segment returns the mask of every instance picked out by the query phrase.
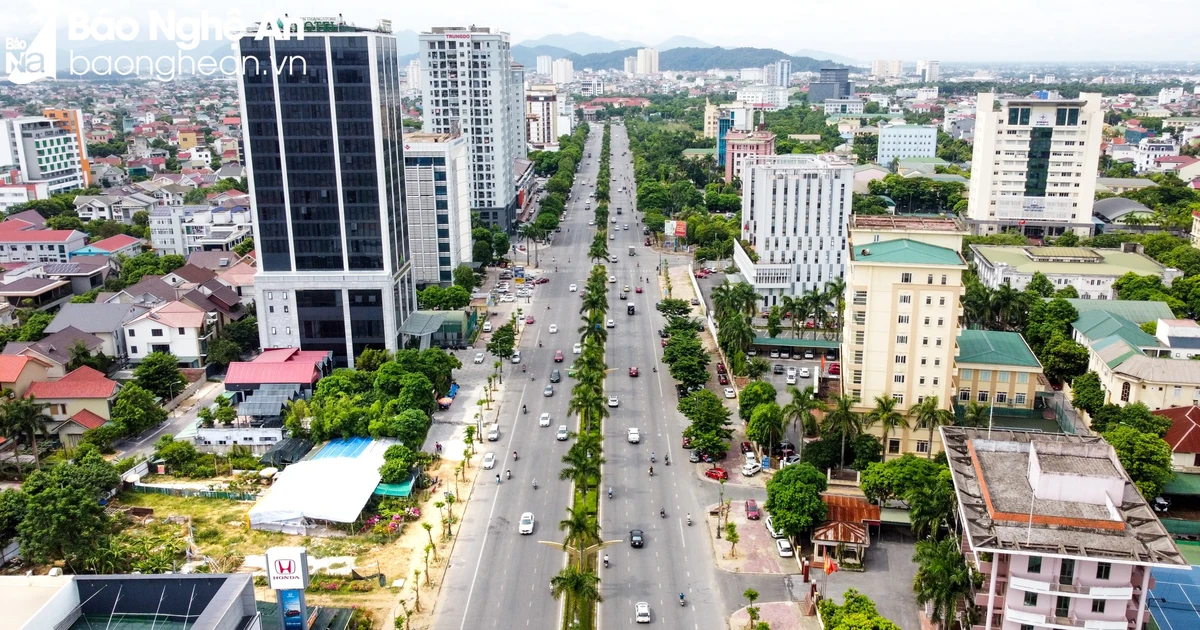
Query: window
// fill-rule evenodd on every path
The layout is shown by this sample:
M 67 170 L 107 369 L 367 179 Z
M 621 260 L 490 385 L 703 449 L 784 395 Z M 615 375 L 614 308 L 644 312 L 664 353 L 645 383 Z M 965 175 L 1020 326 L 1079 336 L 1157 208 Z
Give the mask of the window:
M 944 318 L 939 317 L 937 320 L 937 326 L 941 327 L 944 326 Z
M 1030 591 L 1026 591 L 1024 597 L 1024 605 L 1030 607 L 1036 607 L 1037 605 L 1038 593 Z
M 936 347 L 941 347 L 942 345 L 942 340 L 941 338 L 937 338 L 935 343 Z
M 906 344 L 908 343 L 908 339 L 907 335 L 898 335 L 896 338 L 896 343 L 899 344 Z
M 138 354 L 138 350 L 137 346 L 130 346 L 130 353 L 135 355 Z
M 136 331 L 133 329 L 129 329 L 127 332 L 128 337 L 132 338 L 136 336 L 135 333 Z
M 1007 392 L 997 392 L 995 398 L 997 403 L 1001 403 L 1002 404 L 1007 402 Z
M 987 402 L 989 399 L 989 391 L 978 391 L 977 398 L 978 402 Z
M 986 381 L 990 382 L 992 377 L 991 370 L 981 370 L 979 376 L 979 381 Z
M 889 454 L 898 454 L 900 451 L 900 440 L 893 438 L 889 438 L 888 451 Z
M 939 306 L 945 306 L 945 297 L 940 297 L 939 300 Z
M 927 337 L 923 337 L 922 340 L 922 346 L 928 346 L 929 339 Z
M 866 305 L 867 301 L 867 291 L 862 291 L 856 290 L 854 294 L 853 303 L 855 305 Z
M 899 316 L 898 317 L 898 324 L 908 324 L 910 321 L 910 316 L 908 315 L 901 315 Z
M 1030 556 L 1028 560 L 1027 572 L 1033 574 L 1040 574 L 1041 572 L 1043 558 L 1039 556 Z
M 1106 580 L 1110 579 L 1112 566 L 1111 563 L 1103 562 L 1097 563 L 1096 577 L 1097 579 Z
M 863 360 L 864 351 L 859 350 L 854 352 L 853 362 L 856 364 L 862 364 Z
M 1022 406 L 1026 404 L 1026 393 L 1017 393 L 1014 397 L 1014 404 Z
M 1010 372 L 1004 371 L 997 371 L 997 381 L 1001 383 L 1005 383 L 1009 382 L 1010 378 Z
M 931 305 L 932 303 L 932 296 L 927 296 L 925 300 L 925 304 L 927 305 Z
M 948 279 L 947 275 L 942 275 L 941 278 L 941 282 L 942 286 L 947 284 L 947 279 Z
M 899 405 L 903 405 L 904 395 L 899 393 L 892 393 L 892 397 Z
M 973 369 L 960 369 L 960 374 L 963 380 L 971 380 L 973 377 Z
M 1016 382 L 1021 384 L 1028 383 L 1029 374 L 1022 372 L 1018 372 Z
M 934 276 L 933 274 L 929 274 L 927 278 L 927 284 L 933 284 L 934 282 Z
M 929 326 L 931 322 L 931 318 L 927 316 L 927 317 L 924 318 L 923 325 L 928 326 Z
M 925 385 L 926 381 L 926 377 L 924 376 L 920 376 L 919 379 L 919 385 Z
M 912 300 L 912 296 L 909 294 L 902 294 L 899 298 L 899 304 L 911 304 Z
M 289 311 L 289 307 L 288 305 L 284 305 L 283 307 L 283 311 L 284 313 L 288 313 Z
M 932 383 L 934 386 L 938 386 L 939 384 L 939 377 L 933 377 Z
M 1096 613 L 1104 613 L 1105 611 L 1106 600 L 1102 599 L 1096 599 L 1092 601 L 1091 608 L 1091 612 Z
M 971 390 L 968 388 L 964 388 L 959 390 L 959 400 L 965 402 L 970 401 Z
M 853 372 L 852 379 L 853 384 L 862 384 L 862 371 L 857 370 Z
M 1128 381 L 1122 384 L 1121 394 L 1120 397 L 1123 402 L 1128 402 L 1130 398 L 1131 385 Z
M 905 364 L 907 361 L 907 355 L 895 355 L 894 362 L 898 364 Z
M 901 283 L 912 283 L 912 274 L 906 272 L 901 274 Z
M 916 451 L 919 453 L 930 453 L 930 442 L 923 440 L 918 440 L 916 444 Z
M 164 335 L 164 331 L 161 329 L 152 329 L 151 332 L 152 337 L 161 337 Z
M 905 383 L 905 375 L 901 374 L 896 374 L 893 378 L 894 383 L 901 384 Z
M 1059 596 L 1056 598 L 1055 609 L 1055 616 L 1060 617 L 1067 617 L 1070 613 L 1070 598 L 1066 596 Z

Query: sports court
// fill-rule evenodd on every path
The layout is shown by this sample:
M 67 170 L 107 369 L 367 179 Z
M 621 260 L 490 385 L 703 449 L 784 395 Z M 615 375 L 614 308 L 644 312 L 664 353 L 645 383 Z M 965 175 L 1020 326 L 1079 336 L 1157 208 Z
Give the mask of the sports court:
M 363 455 L 375 440 L 367 437 L 355 437 L 353 438 L 344 438 L 331 440 L 310 459 L 314 460 L 336 458 L 357 458 Z
M 1156 585 L 1151 589 L 1148 605 L 1155 622 L 1162 630 L 1189 630 L 1200 628 L 1200 566 L 1193 566 L 1191 570 L 1154 568 L 1152 573 Z

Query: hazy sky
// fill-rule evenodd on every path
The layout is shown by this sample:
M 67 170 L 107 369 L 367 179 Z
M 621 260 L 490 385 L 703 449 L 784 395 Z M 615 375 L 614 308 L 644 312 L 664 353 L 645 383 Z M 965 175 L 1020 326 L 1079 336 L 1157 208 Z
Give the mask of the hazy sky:
M 395 29 L 427 30 L 430 26 L 475 24 L 508 30 L 516 43 L 552 33 L 585 32 L 614 39 L 632 39 L 653 45 L 675 35 L 688 35 L 716 45 L 776 48 L 789 53 L 806 47 L 865 60 L 880 58 L 1009 61 L 1087 61 L 1200 60 L 1200 37 L 1196 37 L 1200 0 L 1025 0 L 904 3 L 891 0 L 857 0 L 851 3 L 807 0 L 765 0 L 737 4 L 710 0 L 553 0 L 531 1 L 462 0 L 452 3 L 417 1 L 388 3 L 353 0 L 290 3 L 268 0 L 240 13 L 209 8 L 212 15 L 257 22 L 265 13 L 313 16 L 343 14 L 347 20 L 370 25 L 378 18 L 391 18 Z M 61 27 L 69 11 L 139 20 L 145 38 L 151 10 L 164 13 L 174 7 L 178 15 L 197 17 L 204 8 L 220 4 L 139 0 L 64 0 L 35 8 L 31 2 L 12 3 L 0 18 L 0 35 L 32 33 L 50 11 L 55 11 Z

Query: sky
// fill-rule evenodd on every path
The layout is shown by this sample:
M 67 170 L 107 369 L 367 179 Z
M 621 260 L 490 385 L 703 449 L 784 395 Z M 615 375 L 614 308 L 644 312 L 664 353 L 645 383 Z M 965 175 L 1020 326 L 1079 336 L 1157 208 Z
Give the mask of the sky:
M 202 10 L 221 20 L 257 21 L 266 15 L 331 16 L 341 12 L 348 21 L 372 26 L 378 18 L 392 19 L 393 29 L 427 30 L 431 26 L 470 25 L 490 26 L 510 33 L 516 43 L 554 33 L 584 32 L 613 39 L 637 40 L 652 45 L 676 35 L 692 36 L 715 45 L 773 48 L 789 53 L 802 49 L 816 49 L 865 61 L 880 58 L 1007 62 L 1200 60 L 1200 38 L 1194 34 L 1200 11 L 1199 0 L 1016 0 L 995 1 L 971 0 L 919 4 L 880 0 L 856 0 L 852 3 L 810 0 L 765 0 L 742 6 L 714 0 L 545 0 L 533 1 L 459 0 L 455 3 L 342 0 L 335 2 L 254 2 L 252 10 L 220 9 L 218 3 L 172 3 L 159 0 L 64 0 L 35 7 L 34 3 L 13 3 L 0 17 L 0 35 L 31 35 L 52 14 L 62 26 L 70 13 L 86 15 L 91 25 L 106 17 L 136 20 L 142 26 L 138 36 L 146 39 L 152 11 L 162 16 L 173 9 L 178 16 L 200 17 Z M 732 6 L 745 17 L 729 20 Z

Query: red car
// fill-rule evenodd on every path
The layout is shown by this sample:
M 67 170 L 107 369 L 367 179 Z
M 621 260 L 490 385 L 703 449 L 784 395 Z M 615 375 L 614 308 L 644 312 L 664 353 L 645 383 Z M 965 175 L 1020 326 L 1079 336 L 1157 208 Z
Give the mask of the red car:
M 631 377 L 635 377 L 639 376 L 639 369 L 636 367 L 630 367 L 629 370 L 629 376 Z
M 745 503 L 746 516 L 748 520 L 758 520 L 761 518 L 761 514 L 755 500 L 749 498 Z
M 728 385 L 729 381 L 725 373 L 719 373 L 718 378 L 719 384 L 724 385 Z
M 525 318 L 525 323 L 528 324 L 534 324 L 535 322 L 535 318 L 531 315 L 530 315 Z
M 719 362 L 716 367 L 717 373 L 720 374 L 726 374 L 727 372 L 726 366 L 723 363 Z
M 835 362 L 830 364 L 828 371 L 830 375 L 840 375 L 840 364 Z
M 682 448 L 691 450 L 691 438 L 684 436 L 682 439 Z
M 718 480 L 728 480 L 728 473 L 724 469 L 717 467 L 719 468 L 713 468 L 705 471 L 705 476 L 711 479 Z
M 549 278 L 545 277 L 540 277 L 533 283 L 536 284 L 542 284 L 547 283 L 549 282 Z
M 639 294 L 643 293 L 643 290 L 641 286 L 637 286 L 639 287 L 636 287 L 635 292 Z
M 753 452 L 754 449 L 749 441 L 743 441 L 740 446 L 741 452 L 746 453 Z
M 561 350 L 557 350 L 559 351 L 555 351 L 554 358 L 554 362 L 563 362 L 564 360 L 564 356 Z

